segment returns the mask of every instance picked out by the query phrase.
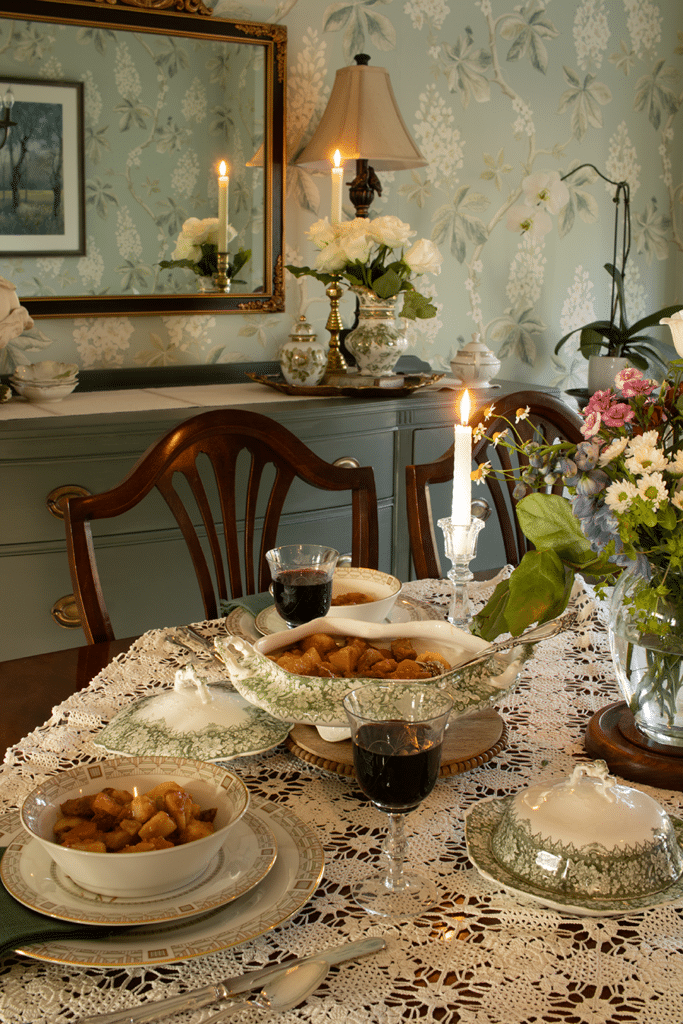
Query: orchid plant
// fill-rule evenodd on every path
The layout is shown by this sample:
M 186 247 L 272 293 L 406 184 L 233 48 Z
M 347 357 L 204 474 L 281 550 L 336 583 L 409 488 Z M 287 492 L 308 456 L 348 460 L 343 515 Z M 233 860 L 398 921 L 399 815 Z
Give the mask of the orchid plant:
M 410 319 L 428 319 L 434 317 L 437 311 L 431 300 L 416 289 L 410 278 L 428 274 L 440 274 L 442 257 L 436 245 L 428 239 L 419 239 L 406 250 L 409 240 L 415 233 L 408 224 L 393 216 L 382 216 L 372 219 L 360 218 L 331 225 L 326 217 L 313 224 L 307 234 L 319 251 L 313 267 L 288 265 L 287 269 L 296 277 L 312 276 L 326 286 L 339 278 L 343 279 L 354 289 L 367 289 L 386 301 L 403 294 L 403 303 L 400 316 Z
M 192 217 L 185 221 L 179 234 L 171 260 L 160 261 L 159 265 L 162 269 L 187 268 L 199 277 L 210 277 L 217 273 L 218 267 L 218 218 L 210 218 L 200 219 Z M 228 264 L 227 275 L 232 280 L 250 258 L 252 251 L 241 248 Z M 236 237 L 237 233 L 231 225 L 228 225 L 228 244 Z

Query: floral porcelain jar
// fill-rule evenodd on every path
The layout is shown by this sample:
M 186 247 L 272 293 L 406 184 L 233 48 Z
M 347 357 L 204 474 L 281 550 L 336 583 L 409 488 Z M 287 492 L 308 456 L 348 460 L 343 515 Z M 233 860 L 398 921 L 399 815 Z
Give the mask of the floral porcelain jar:
M 490 387 L 490 380 L 497 375 L 501 367 L 501 362 L 489 348 L 482 342 L 479 334 L 475 333 L 472 337 L 472 341 L 463 347 L 457 354 L 451 362 L 451 368 L 453 375 L 457 377 L 464 383 L 476 387 Z
M 392 374 L 397 361 L 408 346 L 408 342 L 395 317 L 396 298 L 382 299 L 375 292 L 368 288 L 351 288 L 359 298 L 358 325 L 346 336 L 345 346 L 356 360 L 360 374 L 377 378 Z
M 317 341 L 317 337 L 303 315 L 302 315 L 288 339 L 282 346 L 280 353 L 280 362 L 281 372 L 289 385 L 314 386 L 321 382 L 327 369 L 328 354 L 325 346 Z

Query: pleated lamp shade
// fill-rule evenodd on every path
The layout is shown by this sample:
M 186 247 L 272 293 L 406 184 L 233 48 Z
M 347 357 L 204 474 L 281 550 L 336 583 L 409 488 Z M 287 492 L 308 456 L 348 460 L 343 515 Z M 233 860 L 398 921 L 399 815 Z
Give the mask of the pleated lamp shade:
M 399 110 L 388 73 L 385 68 L 357 64 L 342 68 L 337 71 L 331 96 L 314 135 L 295 162 L 306 166 L 313 171 L 329 171 L 335 150 L 340 149 L 343 165 L 358 160 L 366 160 L 377 170 L 395 170 L 421 167 L 427 164 L 409 133 Z

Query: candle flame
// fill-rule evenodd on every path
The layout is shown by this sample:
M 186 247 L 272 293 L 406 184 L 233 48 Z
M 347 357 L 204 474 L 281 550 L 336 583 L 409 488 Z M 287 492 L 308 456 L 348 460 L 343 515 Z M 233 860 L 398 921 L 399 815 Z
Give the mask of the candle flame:
M 339 149 L 337 149 L 334 154 L 333 159 L 334 167 L 339 168 L 341 164 L 341 155 Z
M 221 176 L 225 176 L 227 171 L 227 167 L 226 163 L 223 159 L 220 163 L 219 168 L 219 173 Z
M 460 420 L 462 425 L 464 426 L 468 425 L 470 413 L 470 398 L 468 390 L 465 390 L 461 399 L 460 410 Z

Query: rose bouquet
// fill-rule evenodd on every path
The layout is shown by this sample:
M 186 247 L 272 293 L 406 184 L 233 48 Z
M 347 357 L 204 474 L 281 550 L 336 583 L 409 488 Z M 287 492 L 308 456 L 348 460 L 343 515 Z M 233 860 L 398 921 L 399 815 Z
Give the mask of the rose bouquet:
M 409 319 L 427 319 L 436 316 L 436 307 L 414 287 L 411 279 L 427 273 L 440 274 L 442 257 L 437 247 L 427 239 L 419 239 L 406 250 L 409 240 L 416 232 L 395 216 L 382 216 L 372 219 L 360 218 L 331 225 L 326 217 L 312 225 L 307 234 L 319 250 L 314 267 L 299 267 L 288 265 L 287 269 L 296 277 L 309 275 L 326 285 L 341 277 L 354 289 L 367 289 L 375 293 L 379 299 L 391 299 L 403 293 L 403 306 L 399 315 Z
M 218 218 L 206 218 L 201 220 L 193 217 L 185 221 L 179 234 L 171 260 L 160 261 L 159 265 L 162 269 L 185 268 L 192 270 L 197 276 L 210 277 L 218 271 Z M 232 279 L 251 257 L 251 251 L 240 248 L 227 269 L 227 276 Z M 228 244 L 232 241 L 237 234 L 233 227 L 228 225 Z
M 618 678 L 637 671 L 637 682 L 629 695 L 632 710 L 662 715 L 670 725 L 675 719 L 683 687 L 683 361 L 676 361 L 662 383 L 644 377 L 641 371 L 630 367 L 617 375 L 614 388 L 596 392 L 584 410 L 583 443 L 547 443 L 533 439 L 522 442 L 512 423 L 492 441 L 516 450 L 528 464 L 516 477 L 515 496 L 520 527 L 536 549 L 525 554 L 507 581 L 501 583 L 487 605 L 476 618 L 473 629 L 488 640 L 508 630 L 516 636 L 534 621 L 543 622 L 559 615 L 567 605 L 576 571 L 602 586 L 616 582 L 610 625 L 612 649 Z M 565 486 L 565 495 L 542 493 L 540 489 L 561 481 Z M 492 470 L 487 462 L 477 475 L 483 479 Z M 518 420 L 525 418 L 525 410 L 518 410 Z

